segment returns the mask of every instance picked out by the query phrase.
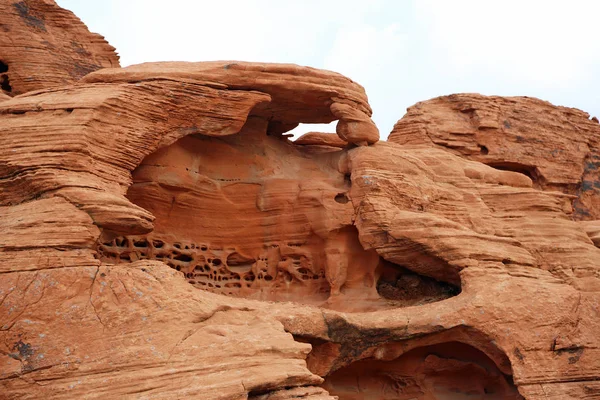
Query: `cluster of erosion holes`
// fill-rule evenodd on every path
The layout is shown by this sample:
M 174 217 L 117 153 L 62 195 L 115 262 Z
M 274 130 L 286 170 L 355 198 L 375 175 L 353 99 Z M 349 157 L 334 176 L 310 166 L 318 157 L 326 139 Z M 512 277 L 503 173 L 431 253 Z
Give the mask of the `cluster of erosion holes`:
M 216 293 L 234 296 L 248 297 L 258 290 L 273 289 L 263 293 L 258 297 L 267 300 L 282 300 L 318 304 L 328 299 L 331 290 L 325 271 L 318 260 L 313 260 L 310 254 L 301 254 L 308 251 L 298 244 L 276 245 L 266 245 L 263 254 L 257 259 L 243 255 L 234 248 L 218 248 L 204 244 L 173 242 L 150 235 L 148 236 L 122 236 L 103 241 L 97 247 L 97 255 L 103 262 L 114 263 L 125 263 L 145 259 L 162 261 L 174 269 L 183 273 L 190 284 L 202 289 Z M 461 291 L 459 287 L 414 273 L 409 270 L 381 259 L 378 269 L 377 291 L 383 303 L 378 306 L 399 307 L 418 305 L 439 301 L 458 295 Z
M 12 88 L 10 84 L 8 75 L 5 73 L 7 73 L 9 68 L 7 64 L 2 61 L 0 61 L 0 88 L 3 92 L 10 93 L 12 92 Z
M 307 282 L 321 289 L 321 300 L 326 299 L 329 293 L 329 287 L 324 270 L 315 268 L 308 257 L 296 253 L 281 256 L 281 252 L 277 245 L 265 246 L 265 256 L 255 259 L 244 255 L 232 248 L 215 248 L 206 244 L 184 243 L 177 242 L 172 243 L 149 236 L 121 236 L 99 244 L 97 250 L 99 258 L 104 262 L 120 263 L 148 259 L 163 261 L 172 268 L 182 272 L 188 281 L 195 286 L 212 292 L 229 295 L 239 295 L 243 289 L 282 285 L 286 286 L 295 280 Z M 277 252 L 277 263 L 270 262 L 269 254 Z
M 395 359 L 387 361 L 372 359 L 361 360 L 339 369 L 325 377 L 325 382 L 321 385 L 331 394 L 347 400 L 382 399 L 424 400 L 429 399 L 451 399 L 460 400 L 477 399 L 500 400 L 522 400 L 510 374 L 502 372 L 491 358 L 481 351 L 470 345 L 454 341 L 414 348 Z

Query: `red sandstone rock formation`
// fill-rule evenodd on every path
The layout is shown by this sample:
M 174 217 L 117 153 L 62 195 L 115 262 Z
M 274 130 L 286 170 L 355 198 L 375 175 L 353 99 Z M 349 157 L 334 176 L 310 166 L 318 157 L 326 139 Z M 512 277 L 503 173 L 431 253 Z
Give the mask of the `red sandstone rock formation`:
M 348 143 L 346 142 L 338 136 L 330 133 L 316 132 L 308 132 L 297 139 L 293 142 L 298 145 L 321 146 L 343 148 L 347 147 Z
M 534 98 L 522 97 L 489 97 L 476 94 L 459 94 L 437 98 L 419 103 L 409 108 L 407 114 L 395 126 L 388 140 L 400 144 L 422 145 L 440 147 L 466 158 L 484 163 L 497 169 L 517 172 L 526 175 L 532 180 L 534 187 L 544 190 L 559 191 L 573 196 L 573 210 L 569 212 L 573 219 L 592 220 L 600 219 L 600 124 L 586 113 L 576 109 L 556 106 Z
M 2 0 L 0 6 L 0 93 L 12 96 L 35 90 L 71 84 L 90 72 L 107 67 L 119 67 L 119 60 L 114 48 L 107 43 L 102 36 L 89 32 L 84 24 L 72 13 L 57 6 L 53 0 Z
M 68 86 L 22 94 L 0 103 L 0 394 L 9 399 L 125 398 L 274 399 L 515 399 L 580 399 L 600 396 L 600 353 L 598 349 L 600 272 L 596 191 L 575 198 L 583 172 L 565 157 L 531 158 L 544 181 L 512 169 L 509 147 L 518 148 L 509 131 L 468 128 L 457 151 L 419 139 L 420 132 L 459 132 L 465 114 L 444 108 L 401 119 L 391 139 L 403 143 L 379 143 L 364 89 L 339 74 L 291 65 L 216 62 L 212 63 L 153 63 L 121 69 L 104 69 Z M 580 155 L 562 135 L 573 125 L 584 131 L 589 160 L 596 156 L 594 129 L 579 113 L 529 99 L 527 115 L 510 126 L 542 126 L 537 140 L 563 145 L 575 161 Z M 322 123 L 338 119 L 337 140 L 314 132 L 292 143 L 283 134 L 299 123 Z M 477 97 L 479 109 L 512 100 Z M 572 201 L 584 203 L 590 215 L 583 219 L 573 212 Z

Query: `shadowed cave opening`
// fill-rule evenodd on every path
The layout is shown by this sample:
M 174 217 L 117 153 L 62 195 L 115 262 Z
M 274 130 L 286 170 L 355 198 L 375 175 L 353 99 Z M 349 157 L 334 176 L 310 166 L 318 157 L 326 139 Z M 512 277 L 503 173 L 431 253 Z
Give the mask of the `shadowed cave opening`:
M 0 61 L 0 89 L 5 92 L 7 93 L 11 93 L 12 92 L 12 88 L 9 82 L 9 78 L 6 72 L 8 72 L 9 68 L 7 64 L 2 61 Z
M 348 203 L 350 201 L 348 197 L 345 193 L 340 193 L 335 196 L 334 200 L 339 203 L 344 204 Z
M 190 284 L 205 290 L 226 295 L 255 298 L 255 291 L 269 287 L 273 291 L 269 297 L 260 296 L 261 299 L 303 302 L 320 305 L 328 299 L 331 294 L 325 268 L 313 265 L 305 255 L 296 259 L 294 254 L 277 258 L 278 267 L 274 272 L 270 272 L 266 260 L 257 259 L 240 253 L 235 248 L 223 249 L 213 249 L 207 244 L 175 241 L 154 239 L 150 236 L 118 236 L 108 241 L 103 242 L 96 248 L 103 262 L 112 263 L 131 262 L 144 259 L 159 260 L 183 274 Z M 379 298 L 362 298 L 366 309 L 347 310 L 352 311 L 422 305 L 443 300 L 460 294 L 461 287 L 421 275 L 403 267 L 379 258 L 374 275 L 376 291 Z M 295 296 L 289 285 L 296 285 L 301 291 L 306 288 L 309 292 Z M 366 287 L 361 286 L 353 288 L 349 292 L 368 291 L 368 281 Z M 300 248 L 302 244 L 287 243 L 288 248 Z M 316 284 L 319 290 L 309 288 Z M 273 245 L 272 250 L 281 250 Z
M 519 173 L 525 175 L 531 179 L 533 183 L 534 187 L 539 188 L 543 183 L 544 179 L 539 170 L 536 166 L 528 165 L 515 162 L 507 162 L 486 162 L 487 165 L 496 169 L 505 171 L 509 171 Z
M 364 359 L 341 368 L 326 376 L 325 381 L 321 386 L 341 399 L 352 400 L 380 399 L 385 400 L 445 400 L 449 399 L 456 400 L 486 399 L 491 400 L 523 400 L 513 382 L 511 375 L 502 373 L 492 359 L 473 346 L 456 341 L 442 343 L 419 347 L 413 349 L 392 360 Z
M 184 275 L 188 282 L 198 288 L 223 295 L 273 301 L 290 301 L 352 312 L 425 304 L 458 295 L 460 288 L 413 272 L 384 260 L 373 250 L 365 250 L 359 240 L 359 233 L 353 224 L 354 208 L 350 195 L 351 181 L 349 172 L 337 170 L 344 150 L 333 148 L 315 152 L 308 146 L 298 146 L 279 135 L 266 135 L 272 123 L 251 116 L 239 134 L 221 137 L 189 135 L 147 156 L 132 173 L 133 183 L 127 193 L 127 199 L 155 215 L 153 233 L 123 236 L 105 230 L 97 246 L 97 256 L 105 263 L 120 263 L 148 259 L 161 261 Z
M 416 305 L 420 305 L 442 300 L 459 295 L 462 289 L 458 286 L 416 273 L 407 268 L 389 262 L 382 259 L 379 266 L 380 274 L 377 283 L 377 291 L 382 297 L 401 304 L 405 306 Z

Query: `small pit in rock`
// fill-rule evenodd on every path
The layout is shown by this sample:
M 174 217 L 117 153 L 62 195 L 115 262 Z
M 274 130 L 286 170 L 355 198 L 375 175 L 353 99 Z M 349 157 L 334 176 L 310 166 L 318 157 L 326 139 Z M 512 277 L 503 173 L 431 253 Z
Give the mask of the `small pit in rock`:
M 334 200 L 338 203 L 342 204 L 346 204 L 350 201 L 348 197 L 345 193 L 340 193 L 335 196 Z
M 5 92 L 7 93 L 11 93 L 12 92 L 12 88 L 10 84 L 9 78 L 7 73 L 9 69 L 8 65 L 2 61 L 0 61 L 0 89 Z

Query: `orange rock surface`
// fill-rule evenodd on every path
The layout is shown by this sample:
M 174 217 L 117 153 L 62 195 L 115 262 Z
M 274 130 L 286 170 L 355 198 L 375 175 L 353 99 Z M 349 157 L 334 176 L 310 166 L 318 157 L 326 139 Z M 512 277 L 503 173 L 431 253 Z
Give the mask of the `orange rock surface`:
M 342 139 L 340 137 L 330 133 L 316 132 L 309 132 L 304 134 L 293 142 L 298 145 L 323 146 L 336 147 L 341 148 L 345 148 L 348 143 Z
M 71 84 L 90 72 L 107 67 L 119 67 L 119 59 L 114 48 L 107 43 L 102 36 L 89 32 L 84 24 L 71 12 L 61 8 L 52 0 L 1 0 L 0 5 L 0 93 L 12 96 L 35 90 Z
M 580 110 L 566 107 L 557 107 L 547 102 L 527 97 L 491 97 L 474 94 L 456 94 L 421 102 L 409 108 L 407 113 L 395 126 L 388 140 L 400 144 L 423 145 L 440 147 L 454 154 L 489 165 L 497 169 L 519 172 L 529 177 L 537 189 L 552 191 L 559 191 L 573 196 L 573 210 L 569 212 L 573 219 L 600 220 L 600 126 L 597 119 Z
M 600 249 L 595 190 L 581 192 L 582 182 L 593 181 L 595 170 L 585 164 L 596 159 L 596 127 L 583 113 L 531 99 L 505 99 L 462 94 L 418 104 L 397 124 L 389 142 L 379 142 L 364 89 L 340 74 L 291 65 L 234 62 L 182 63 L 168 62 L 99 70 L 72 84 L 18 95 L 0 102 L 0 399 L 132 398 L 265 399 L 578 399 L 600 397 Z M 338 120 L 337 135 L 312 133 L 292 143 L 284 133 L 300 123 L 320 123 Z M 511 125 L 529 140 L 515 140 L 508 128 L 482 122 L 480 110 L 495 110 L 500 121 L 512 111 Z M 452 98 L 471 99 L 472 109 L 451 108 Z M 546 141 L 568 155 L 547 158 Z M 579 128 L 578 141 L 563 137 Z M 453 137 L 460 137 L 460 146 L 447 145 Z

